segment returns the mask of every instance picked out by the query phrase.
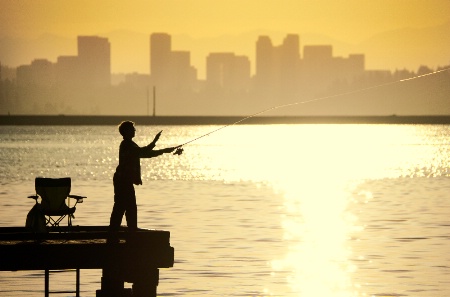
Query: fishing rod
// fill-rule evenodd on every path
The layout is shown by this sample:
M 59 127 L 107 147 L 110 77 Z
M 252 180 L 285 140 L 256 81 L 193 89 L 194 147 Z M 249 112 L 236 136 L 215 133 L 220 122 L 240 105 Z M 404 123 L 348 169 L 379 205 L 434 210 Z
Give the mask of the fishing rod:
M 220 127 L 209 132 L 177 146 L 174 155 L 181 155 L 184 151 L 182 147 L 193 142 L 226 128 L 232 126 L 236 125 L 246 120 L 265 113 L 274 110 L 287 107 L 292 106 L 330 99 L 332 99 L 343 96 L 350 95 L 363 92 L 370 90 L 404 82 L 421 78 L 437 74 L 446 71 L 450 71 L 450 67 L 448 68 L 442 69 L 421 75 L 418 75 L 413 77 L 385 83 L 373 86 L 355 90 L 342 93 L 315 98 L 308 100 L 290 103 L 275 106 L 262 110 L 250 115 L 243 118 L 237 121 Z

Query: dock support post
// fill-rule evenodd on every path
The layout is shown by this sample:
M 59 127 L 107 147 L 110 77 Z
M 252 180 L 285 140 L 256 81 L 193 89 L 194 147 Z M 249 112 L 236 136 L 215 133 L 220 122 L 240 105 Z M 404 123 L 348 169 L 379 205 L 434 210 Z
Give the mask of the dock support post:
M 157 297 L 157 288 L 159 281 L 159 269 L 150 269 L 139 275 L 135 280 L 132 287 L 133 291 L 133 297 Z
M 45 297 L 49 297 L 49 270 L 47 269 L 45 269 Z
M 97 290 L 96 297 L 120 297 L 124 296 L 124 281 L 120 274 L 120 273 L 117 269 L 113 269 L 103 268 L 102 272 L 101 285 L 101 290 Z
M 76 270 L 76 297 L 80 297 L 80 270 L 78 267 Z

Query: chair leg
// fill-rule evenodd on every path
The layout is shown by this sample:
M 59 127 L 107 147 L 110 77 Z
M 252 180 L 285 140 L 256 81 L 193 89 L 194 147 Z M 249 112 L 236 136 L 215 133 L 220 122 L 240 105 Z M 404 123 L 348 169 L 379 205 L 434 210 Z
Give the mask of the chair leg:
M 76 287 L 75 292 L 71 292 L 73 293 L 76 293 L 75 297 L 80 297 L 80 269 L 78 268 L 75 269 L 76 273 Z M 45 297 L 49 297 L 50 294 L 49 285 L 50 270 L 46 269 L 45 272 Z M 52 292 L 55 293 L 62 293 L 60 292 Z M 64 270 L 67 271 L 71 271 L 69 270 Z
M 45 297 L 49 297 L 49 271 L 47 268 L 45 271 Z

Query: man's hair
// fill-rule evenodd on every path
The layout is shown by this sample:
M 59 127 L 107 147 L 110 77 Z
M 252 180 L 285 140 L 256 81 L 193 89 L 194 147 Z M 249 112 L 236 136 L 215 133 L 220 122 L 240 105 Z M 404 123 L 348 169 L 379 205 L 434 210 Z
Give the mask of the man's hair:
M 119 125 L 119 127 L 118 128 L 121 135 L 124 136 L 125 131 L 130 131 L 128 130 L 134 129 L 134 127 L 135 123 L 131 121 L 122 121 Z

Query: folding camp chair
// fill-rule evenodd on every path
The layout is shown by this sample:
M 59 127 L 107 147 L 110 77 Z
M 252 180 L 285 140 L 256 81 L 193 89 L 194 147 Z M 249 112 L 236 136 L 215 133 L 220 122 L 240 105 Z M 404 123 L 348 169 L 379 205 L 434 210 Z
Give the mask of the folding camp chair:
M 66 217 L 68 218 L 68 226 L 72 226 L 72 218 L 74 218 L 75 207 L 78 203 L 82 203 L 85 196 L 72 195 L 70 194 L 71 188 L 71 177 L 59 178 L 49 178 L 37 177 L 35 180 L 35 185 L 36 195 L 28 196 L 28 198 L 33 198 L 38 204 L 38 198 L 41 197 L 41 208 L 46 219 L 46 226 L 58 227 L 61 221 Z M 76 201 L 74 206 L 70 207 L 70 198 L 74 198 Z M 66 198 L 68 203 L 66 205 Z

